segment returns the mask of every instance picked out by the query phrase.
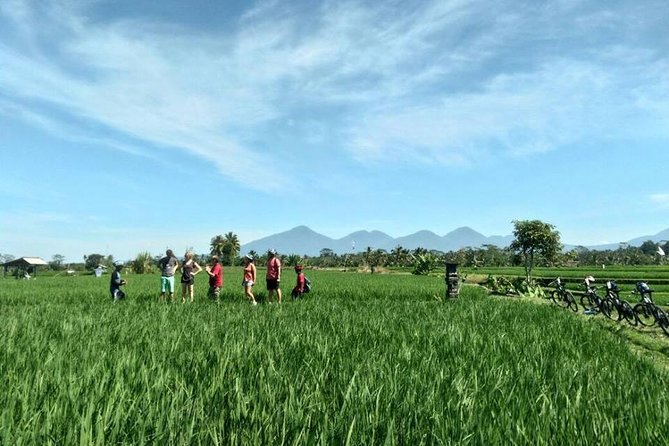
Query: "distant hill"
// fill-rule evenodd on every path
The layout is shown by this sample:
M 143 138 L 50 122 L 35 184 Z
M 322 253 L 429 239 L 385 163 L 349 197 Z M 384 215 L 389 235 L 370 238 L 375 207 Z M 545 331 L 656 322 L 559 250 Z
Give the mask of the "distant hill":
M 317 256 L 323 248 L 328 248 L 339 254 L 364 251 L 368 247 L 389 251 L 398 245 L 408 249 L 414 249 L 418 247 L 446 252 L 468 247 L 480 247 L 488 244 L 506 248 L 514 239 L 513 235 L 501 236 L 497 235 L 486 236 L 468 227 L 460 227 L 442 236 L 428 230 L 424 230 L 405 236 L 394 238 L 380 231 L 357 231 L 338 239 L 334 239 L 318 233 L 306 226 L 299 226 L 287 231 L 265 237 L 242 245 L 241 250 L 242 255 L 252 250 L 262 254 L 272 247 L 282 254 L 295 254 Z M 646 240 L 657 242 L 669 239 L 669 228 L 654 235 L 643 236 L 632 239 L 627 242 L 630 246 L 639 246 Z M 605 245 L 589 246 L 586 248 L 595 250 L 618 249 L 619 243 Z M 563 249 L 568 250 L 577 245 L 565 245 Z
M 652 235 L 648 235 L 634 238 L 630 240 L 625 242 L 630 246 L 637 247 L 641 246 L 645 241 L 650 240 L 657 243 L 669 240 L 669 228 Z M 619 248 L 620 243 L 614 243 L 612 244 L 606 244 L 593 246 L 589 246 L 588 249 L 599 250 L 614 250 Z
M 318 233 L 305 226 L 299 226 L 290 230 L 259 239 L 245 244 L 241 247 L 241 255 L 245 254 L 252 250 L 262 253 L 272 248 L 284 254 L 293 253 L 302 255 L 317 256 L 323 248 L 328 248 L 339 254 L 362 251 L 369 247 L 376 249 L 384 249 L 389 251 L 398 245 L 408 249 L 414 249 L 418 247 L 443 251 L 456 250 L 465 247 L 479 247 L 485 244 L 493 244 L 501 247 L 508 246 L 513 238 L 512 236 L 497 236 L 487 237 L 467 227 L 459 228 L 443 236 L 427 230 L 420 231 L 410 235 L 394 238 L 380 231 L 357 231 L 338 239 L 333 239 Z

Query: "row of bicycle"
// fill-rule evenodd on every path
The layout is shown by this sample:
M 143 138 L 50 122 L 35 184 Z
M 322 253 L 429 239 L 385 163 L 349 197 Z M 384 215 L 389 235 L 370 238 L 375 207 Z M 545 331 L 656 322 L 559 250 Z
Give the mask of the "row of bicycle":
M 669 335 L 669 318 L 664 310 L 654 303 L 652 296 L 653 291 L 646 282 L 640 281 L 636 283 L 635 288 L 632 292 L 633 296 L 638 297 L 638 302 L 633 306 L 625 300 L 620 298 L 620 289 L 614 280 L 606 281 L 606 295 L 600 296 L 598 292 L 598 287 L 594 286 L 595 277 L 589 276 L 582 282 L 585 290 L 580 298 L 580 302 L 586 314 L 601 314 L 610 319 L 617 321 L 624 320 L 632 326 L 642 325 L 647 327 L 658 325 L 668 337 Z M 551 283 L 556 287 L 550 294 L 550 298 L 559 306 L 570 309 L 575 312 L 579 311 L 577 300 L 571 291 L 566 289 L 564 282 L 559 277 Z

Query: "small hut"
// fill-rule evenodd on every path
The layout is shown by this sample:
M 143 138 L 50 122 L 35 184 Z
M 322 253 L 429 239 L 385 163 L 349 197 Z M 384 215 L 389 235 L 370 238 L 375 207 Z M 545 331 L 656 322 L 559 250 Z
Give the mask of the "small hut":
M 45 266 L 49 264 L 40 257 L 21 257 L 21 258 L 10 261 L 0 265 L 3 267 L 3 277 L 6 277 L 9 268 L 16 268 L 16 277 L 20 278 L 23 277 L 29 277 L 29 274 L 36 275 L 38 266 Z

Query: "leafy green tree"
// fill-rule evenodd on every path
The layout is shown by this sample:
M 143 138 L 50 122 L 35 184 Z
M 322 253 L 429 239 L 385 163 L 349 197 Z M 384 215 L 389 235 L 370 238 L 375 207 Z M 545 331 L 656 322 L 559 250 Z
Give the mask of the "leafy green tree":
M 65 256 L 64 256 L 60 254 L 53 254 L 52 259 L 49 263 L 50 268 L 55 271 L 62 269 L 64 260 L 65 260 Z
M 335 254 L 333 250 L 329 248 L 324 248 L 320 250 L 319 257 L 333 257 Z
M 401 245 L 398 245 L 390 251 L 390 262 L 393 264 L 391 265 L 400 267 L 405 266 L 409 263 L 410 254 L 408 249 L 403 248 Z
M 500 248 L 494 245 L 490 244 L 483 245 L 482 255 L 484 266 L 502 266 L 510 264 L 510 256 L 508 250 Z
M 95 253 L 94 254 L 84 255 L 84 265 L 86 270 L 92 270 L 96 268 L 100 265 L 106 265 L 105 262 L 106 259 L 104 255 Z
M 146 274 L 152 272 L 153 268 L 156 263 L 153 258 L 149 252 L 144 251 L 137 254 L 135 258 L 132 262 L 132 269 L 134 273 L 139 274 Z
M 531 282 L 533 268 L 538 255 L 542 256 L 548 263 L 552 262 L 560 252 L 562 248 L 560 241 L 560 235 L 553 225 L 537 220 L 517 220 L 513 222 L 514 226 L 514 239 L 511 244 L 510 247 L 522 260 L 526 275 L 527 283 Z
M 643 242 L 639 248 L 642 253 L 647 256 L 653 257 L 656 253 L 657 251 L 658 244 L 654 242 L 651 240 L 647 240 Z

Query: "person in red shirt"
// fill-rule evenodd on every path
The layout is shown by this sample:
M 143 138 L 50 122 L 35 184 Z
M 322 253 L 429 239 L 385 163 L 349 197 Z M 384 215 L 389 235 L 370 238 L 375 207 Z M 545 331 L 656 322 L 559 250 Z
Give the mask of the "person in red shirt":
M 296 286 L 292 289 L 291 295 L 293 299 L 301 298 L 305 290 L 306 280 L 304 275 L 302 271 L 304 267 L 301 265 L 296 265 L 294 269 L 297 274 L 297 279 Z
M 281 273 L 281 263 L 277 256 L 276 250 L 272 249 L 268 251 L 268 255 L 266 279 L 266 284 L 268 292 L 268 300 L 271 304 L 274 292 L 276 292 L 278 298 L 278 302 L 281 303 L 282 299 L 282 295 L 280 287 Z
M 223 270 L 219 262 L 219 258 L 216 256 L 212 256 L 210 261 L 212 265 L 207 265 L 205 269 L 209 277 L 209 289 L 208 294 L 209 298 L 213 300 L 218 303 L 219 301 L 220 291 L 223 285 Z

